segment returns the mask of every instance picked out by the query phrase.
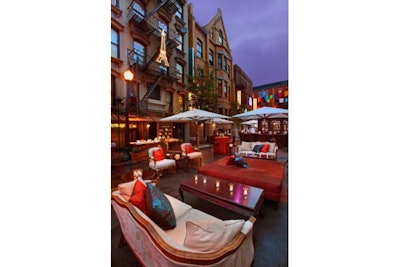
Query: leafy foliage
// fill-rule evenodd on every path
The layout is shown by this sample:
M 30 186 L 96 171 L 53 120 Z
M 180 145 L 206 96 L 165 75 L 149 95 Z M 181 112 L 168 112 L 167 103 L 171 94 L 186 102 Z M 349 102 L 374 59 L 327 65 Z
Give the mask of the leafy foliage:
M 204 75 L 203 69 L 196 68 L 194 77 L 189 77 L 189 81 L 188 90 L 191 94 L 191 98 L 190 103 L 194 108 L 205 110 L 213 112 L 217 112 L 217 99 L 218 95 L 215 86 L 215 78 L 213 73 L 210 73 L 210 75 Z

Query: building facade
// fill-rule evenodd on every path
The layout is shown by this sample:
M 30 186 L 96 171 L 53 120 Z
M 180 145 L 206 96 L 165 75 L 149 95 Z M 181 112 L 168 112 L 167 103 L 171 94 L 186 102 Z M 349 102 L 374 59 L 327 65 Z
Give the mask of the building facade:
M 129 141 L 153 139 L 163 133 L 163 126 L 159 123 L 159 119 L 185 110 L 187 105 L 187 92 L 186 88 L 188 68 L 186 51 L 188 51 L 188 43 L 187 26 L 188 16 L 186 0 L 140 0 L 136 1 L 124 0 L 111 0 L 111 117 L 112 121 L 111 138 L 113 143 L 124 144 L 124 124 L 127 108 L 129 115 Z M 123 73 L 128 70 L 132 71 L 134 77 L 132 81 L 126 80 Z M 165 39 L 164 50 L 165 57 L 160 59 L 163 38 Z M 182 127 L 182 131 L 177 130 L 176 134 L 183 138 L 183 124 L 176 127 Z M 166 34 L 162 38 L 162 32 Z M 170 128 L 172 132 L 172 124 Z
M 234 80 L 236 97 L 237 109 L 237 113 L 240 113 L 248 111 L 253 110 L 253 83 L 252 81 L 242 69 L 236 64 L 234 66 Z
M 253 87 L 253 97 L 256 99 L 258 108 L 259 107 L 267 106 L 288 109 L 289 101 L 288 80 L 262 85 Z

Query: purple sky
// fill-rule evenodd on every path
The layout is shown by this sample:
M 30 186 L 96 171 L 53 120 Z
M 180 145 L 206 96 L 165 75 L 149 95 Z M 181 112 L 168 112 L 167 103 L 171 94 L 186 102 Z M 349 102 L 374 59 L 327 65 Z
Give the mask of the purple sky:
M 239 65 L 242 69 L 250 78 L 253 82 L 253 86 L 257 86 L 280 81 L 288 80 L 288 0 L 188 0 L 188 4 L 193 2 L 193 8 L 196 19 L 203 27 L 216 15 L 218 6 L 222 11 L 222 15 L 224 24 L 232 54 L 234 64 Z

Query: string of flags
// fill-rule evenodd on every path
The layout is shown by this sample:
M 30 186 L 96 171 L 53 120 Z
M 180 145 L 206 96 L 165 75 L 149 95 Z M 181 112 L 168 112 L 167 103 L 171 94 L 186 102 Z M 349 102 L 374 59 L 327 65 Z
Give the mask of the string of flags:
M 264 90 L 262 91 L 261 91 L 259 96 L 259 100 L 263 101 L 266 103 L 275 103 L 275 101 L 279 101 L 279 103 L 288 103 L 288 93 L 287 89 L 286 91 L 279 90 L 279 92 L 278 93 L 270 94 L 266 91 Z

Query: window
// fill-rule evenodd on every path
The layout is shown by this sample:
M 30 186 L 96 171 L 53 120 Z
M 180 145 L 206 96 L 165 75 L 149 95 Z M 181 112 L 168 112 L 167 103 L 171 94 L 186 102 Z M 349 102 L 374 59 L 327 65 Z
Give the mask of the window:
M 176 41 L 178 45 L 177 48 L 178 49 L 182 51 L 183 51 L 183 36 L 179 34 L 177 34 Z
M 177 10 L 175 14 L 175 16 L 176 16 L 181 19 L 183 20 L 183 9 L 182 5 L 178 2 L 175 2 L 175 3 Z
M 115 58 L 119 58 L 119 34 L 116 30 L 112 29 L 111 30 L 111 56 Z
M 111 0 L 111 5 L 116 6 L 114 7 L 119 7 L 119 0 Z
M 223 35 L 221 30 L 219 30 L 218 39 L 218 44 L 222 46 L 223 44 Z
M 218 69 L 222 69 L 222 55 L 220 54 L 218 54 L 218 67 L 217 65 Z
M 178 110 L 181 112 L 185 111 L 184 110 L 184 99 L 182 95 L 178 95 Z
M 223 92 L 223 97 L 226 98 L 227 98 L 227 83 L 228 82 L 224 81 Z
M 161 94 L 160 93 L 160 85 L 157 85 L 153 90 L 149 97 L 149 98 L 157 100 L 158 100 L 162 99 L 160 97 Z
M 178 79 L 178 82 L 182 83 L 184 82 L 183 79 L 183 66 L 181 64 L 177 63 L 176 66 L 177 75 Z
M 202 57 L 203 52 L 203 48 L 202 41 L 198 39 L 197 39 L 197 52 L 196 50 L 197 54 L 196 52 L 197 57 L 203 58 Z
M 167 36 L 168 34 L 168 27 L 166 23 L 161 20 L 159 20 L 158 23 L 158 29 L 160 33 L 161 33 L 163 29 L 166 34 Z
M 137 16 L 136 21 L 141 22 L 143 19 L 144 21 L 145 15 L 145 11 L 143 7 L 135 1 L 133 6 L 134 14 Z
M 135 41 L 133 46 L 134 54 L 134 60 L 135 62 L 139 62 L 140 65 L 144 66 L 145 62 L 145 47 L 140 43 Z
M 218 95 L 221 96 L 222 96 L 222 83 L 223 81 L 219 79 L 218 80 Z
M 225 55 L 224 58 L 224 70 L 227 71 L 227 59 Z
M 210 49 L 209 52 L 209 63 L 210 65 L 214 65 L 214 57 L 213 50 Z
M 168 73 L 168 68 L 165 66 L 161 64 L 160 65 L 160 72 L 166 74 Z

